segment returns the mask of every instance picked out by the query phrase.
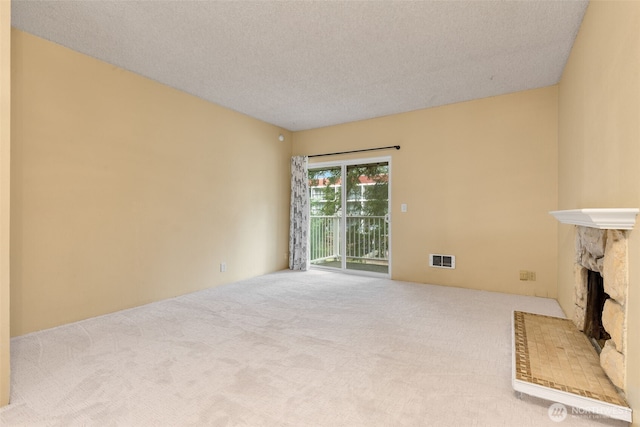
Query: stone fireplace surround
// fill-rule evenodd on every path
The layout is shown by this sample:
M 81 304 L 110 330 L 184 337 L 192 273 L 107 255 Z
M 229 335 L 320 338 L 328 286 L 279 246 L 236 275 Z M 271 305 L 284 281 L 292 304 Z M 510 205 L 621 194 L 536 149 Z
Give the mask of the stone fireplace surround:
M 580 331 L 584 331 L 587 294 L 587 276 L 588 270 L 599 272 L 603 278 L 605 292 L 611 297 L 606 300 L 602 314 L 602 323 L 606 331 L 611 335 L 611 339 L 607 340 L 600 354 L 600 363 L 603 369 L 612 382 L 621 390 L 625 390 L 625 377 L 626 367 L 625 363 L 627 322 L 626 321 L 626 298 L 628 286 L 627 261 L 627 243 L 626 230 L 604 230 L 580 226 L 576 226 L 576 255 L 574 269 L 574 322 Z
M 628 230 L 633 229 L 639 209 L 580 209 L 549 212 L 562 223 L 576 225 L 574 276 L 574 322 L 579 330 L 584 331 L 587 294 L 587 278 L 588 270 L 599 272 L 603 276 L 604 290 L 610 297 L 605 303 L 602 315 L 604 329 L 611 335 L 611 339 L 607 340 L 600 354 L 600 363 L 603 369 L 614 385 L 624 392 L 626 385 L 626 356 L 627 315 L 627 296 L 629 283 L 627 241 Z

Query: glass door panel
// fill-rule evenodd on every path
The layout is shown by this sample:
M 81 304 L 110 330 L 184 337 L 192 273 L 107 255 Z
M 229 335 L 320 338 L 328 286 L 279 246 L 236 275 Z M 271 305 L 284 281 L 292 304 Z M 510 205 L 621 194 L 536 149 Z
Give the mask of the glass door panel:
M 343 260 L 341 256 L 342 250 L 342 235 L 341 231 L 342 217 L 342 166 L 309 170 L 310 206 L 310 223 L 309 244 L 311 265 L 342 269 Z
M 385 162 L 368 164 L 347 165 L 345 177 L 346 192 L 345 233 L 344 239 L 345 245 L 344 251 L 345 257 L 344 268 L 351 270 L 360 270 L 385 274 L 389 273 L 389 163 Z

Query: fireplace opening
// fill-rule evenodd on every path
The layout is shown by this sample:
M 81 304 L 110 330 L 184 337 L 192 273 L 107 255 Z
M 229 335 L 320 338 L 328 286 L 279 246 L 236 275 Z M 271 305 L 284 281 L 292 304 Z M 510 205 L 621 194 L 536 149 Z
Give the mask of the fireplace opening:
M 606 300 L 609 299 L 609 295 L 604 291 L 604 281 L 602 276 L 599 272 L 588 270 L 587 279 L 587 295 L 584 332 L 591 341 L 599 354 L 606 341 L 611 338 L 610 334 L 606 331 L 602 323 L 602 318 L 603 308 Z

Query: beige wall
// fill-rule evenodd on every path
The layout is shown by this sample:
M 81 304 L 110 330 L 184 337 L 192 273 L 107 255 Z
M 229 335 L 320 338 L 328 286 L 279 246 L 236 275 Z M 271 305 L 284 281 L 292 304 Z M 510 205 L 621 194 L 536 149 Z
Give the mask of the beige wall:
M 11 329 L 14 336 L 285 268 L 288 240 L 289 162 L 291 151 L 291 134 L 276 127 L 220 107 L 15 29 L 12 42 L 12 74 L 11 291 Z M 226 261 L 228 272 L 220 273 L 219 263 Z M 277 140 L 281 132 L 287 137 L 284 143 Z
M 559 209 L 601 207 L 640 207 L 640 1 L 596 1 L 590 3 L 559 86 Z M 627 397 L 633 409 L 640 407 L 640 232 L 638 225 L 630 232 L 628 324 Z M 573 286 L 572 272 L 574 227 L 563 225 L 559 227 L 559 301 L 568 316 L 573 314 L 572 294 Z
M 11 36 L 10 19 L 11 15 L 10 10 L 11 3 L 7 1 L 0 1 L 0 406 L 5 405 L 9 402 L 10 368 L 9 358 L 10 336 L 10 276 L 9 272 L 10 256 L 9 236 L 10 190 L 10 97 L 11 81 L 10 52 Z
M 557 223 L 547 212 L 557 207 L 557 86 L 540 89 L 302 132 L 294 133 L 294 154 L 311 154 L 401 144 L 401 151 L 372 152 L 371 156 L 392 155 L 392 275 L 395 279 L 548 297 L 556 297 Z M 456 258 L 456 270 L 429 268 L 428 253 L 454 254 Z M 536 282 L 520 282 L 519 270 L 536 271 Z M 400 213 L 400 203 L 407 203 L 407 213 Z

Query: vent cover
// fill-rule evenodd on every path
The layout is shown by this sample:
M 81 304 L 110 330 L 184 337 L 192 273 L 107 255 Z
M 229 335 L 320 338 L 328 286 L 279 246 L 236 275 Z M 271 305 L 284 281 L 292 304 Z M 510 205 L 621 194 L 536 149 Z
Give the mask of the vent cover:
M 429 259 L 429 266 L 432 267 L 444 268 L 451 269 L 455 269 L 455 256 L 451 255 L 435 254 L 430 254 Z

